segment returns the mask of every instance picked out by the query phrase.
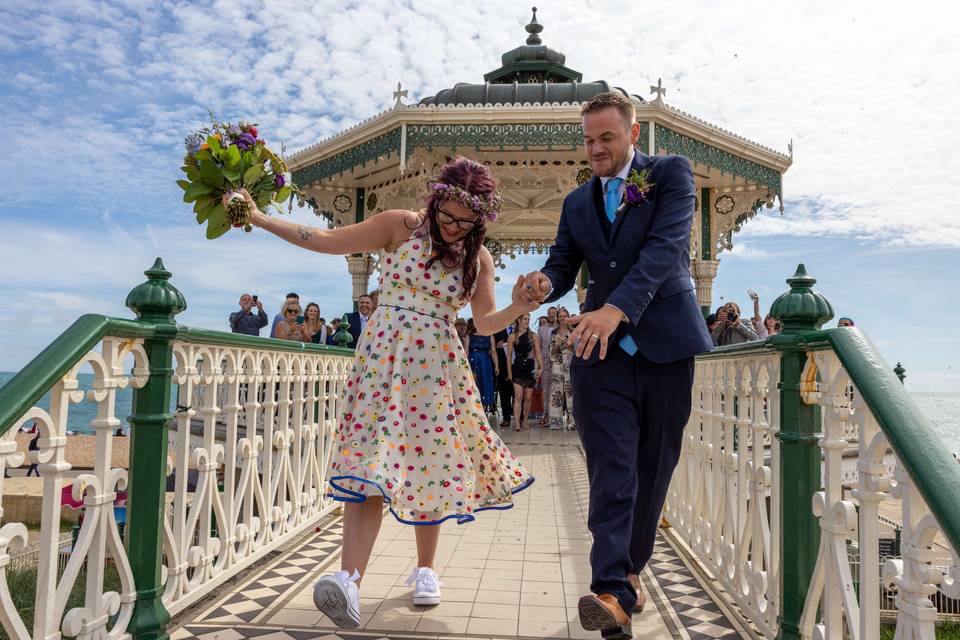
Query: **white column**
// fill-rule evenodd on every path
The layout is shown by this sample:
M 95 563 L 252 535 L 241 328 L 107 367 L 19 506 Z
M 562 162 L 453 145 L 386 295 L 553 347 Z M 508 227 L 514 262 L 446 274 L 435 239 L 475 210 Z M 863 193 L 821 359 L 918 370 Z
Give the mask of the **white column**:
M 711 260 L 694 260 L 691 265 L 692 267 L 692 274 L 695 280 L 697 297 L 701 307 L 712 308 L 712 284 L 717 272 L 719 261 Z
M 373 270 L 373 257 L 369 254 L 348 255 L 346 257 L 349 272 L 352 277 L 353 289 L 353 293 L 352 297 L 355 303 L 360 297 L 368 292 L 369 278 Z

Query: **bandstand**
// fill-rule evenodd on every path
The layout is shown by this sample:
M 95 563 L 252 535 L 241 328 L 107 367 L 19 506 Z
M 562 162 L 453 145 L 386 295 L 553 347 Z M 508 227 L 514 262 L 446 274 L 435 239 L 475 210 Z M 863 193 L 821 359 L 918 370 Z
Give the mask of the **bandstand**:
M 638 148 L 646 154 L 681 154 L 693 164 L 697 194 L 696 211 L 690 242 L 691 269 L 702 309 L 712 308 L 712 286 L 722 253 L 733 247 L 733 234 L 762 208 L 779 205 L 782 213 L 782 175 L 792 164 L 792 156 L 767 148 L 670 106 L 663 100 L 666 93 L 659 80 L 648 100 L 601 80 L 584 82 L 581 73 L 566 66 L 565 55 L 542 44 L 535 8 L 524 44 L 502 55 L 502 66 L 484 75 L 482 83 L 458 83 L 412 105 L 403 102 L 407 94 L 398 83 L 393 106 L 353 127 L 295 153 L 288 159 L 294 181 L 303 188 L 309 205 L 333 227 L 357 223 L 388 208 L 421 209 L 426 181 L 447 158 L 459 153 L 489 165 L 500 183 L 504 206 L 500 219 L 489 228 L 487 245 L 499 266 L 517 254 L 545 252 L 554 239 L 564 195 L 593 176 L 584 154 L 579 110 L 582 103 L 601 91 L 621 91 L 635 102 L 641 130 Z M 370 276 L 377 267 L 377 255 L 347 256 L 355 300 L 368 289 Z

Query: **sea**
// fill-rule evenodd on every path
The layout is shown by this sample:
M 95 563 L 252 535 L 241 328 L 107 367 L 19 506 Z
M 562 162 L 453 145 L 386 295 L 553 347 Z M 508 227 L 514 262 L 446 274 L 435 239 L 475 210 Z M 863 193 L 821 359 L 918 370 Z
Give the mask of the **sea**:
M 925 413 L 951 453 L 960 454 L 960 393 L 941 393 L 913 392 L 911 395 L 920 408 Z M 85 401 L 70 407 L 68 430 L 80 433 L 93 433 L 90 422 L 96 415 L 97 408 L 95 403 Z M 131 413 L 132 401 L 132 390 L 128 388 L 117 393 L 116 406 L 116 415 L 123 423 Z M 93 374 L 81 374 L 77 375 L 80 389 L 90 389 L 93 381 Z M 0 389 L 16 374 L 12 372 L 0 372 Z M 45 395 L 37 405 L 45 409 L 49 409 L 49 395 Z M 171 400 L 173 409 L 175 405 L 175 390 Z M 124 427 L 125 432 L 129 428 L 126 423 Z

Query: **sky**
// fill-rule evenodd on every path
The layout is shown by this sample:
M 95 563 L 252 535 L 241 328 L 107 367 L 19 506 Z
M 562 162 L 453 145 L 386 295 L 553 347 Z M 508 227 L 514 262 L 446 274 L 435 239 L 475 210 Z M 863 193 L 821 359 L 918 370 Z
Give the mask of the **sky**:
M 501 54 L 523 43 L 529 7 L 504 0 L 456 4 L 431 0 L 170 2 L 164 0 L 0 2 L 0 119 L 6 151 L 0 155 L 0 288 L 6 303 L 0 318 L 0 370 L 19 370 L 83 312 L 130 317 L 123 298 L 160 255 L 190 306 L 177 320 L 190 326 L 223 329 L 242 292 L 257 293 L 273 315 L 287 290 L 318 303 L 327 318 L 349 310 L 351 286 L 344 258 L 302 252 L 265 233 L 233 233 L 208 242 L 176 185 L 185 135 L 208 122 L 208 110 L 224 120 L 255 120 L 268 143 L 292 153 L 390 108 L 398 80 L 416 101 L 459 82 L 482 82 L 482 74 L 499 66 Z M 891 363 L 903 362 L 910 390 L 960 392 L 960 304 L 960 222 L 953 202 L 959 174 L 960 43 L 939 2 L 715 2 L 672 0 L 667 12 L 648 2 L 581 0 L 539 3 L 543 43 L 567 54 L 567 66 L 643 96 L 662 77 L 667 104 L 784 153 L 792 139 L 795 163 L 784 176 L 784 212 L 765 210 L 734 237 L 734 250 L 722 253 L 713 299 L 748 306 L 747 288 L 760 292 L 763 311 L 786 287 L 785 281 L 802 261 L 839 314 L 853 317 Z M 542 264 L 542 256 L 513 260 L 502 273 L 497 299 L 505 305 L 511 279 Z M 291 217 L 299 222 L 320 221 L 299 211 Z

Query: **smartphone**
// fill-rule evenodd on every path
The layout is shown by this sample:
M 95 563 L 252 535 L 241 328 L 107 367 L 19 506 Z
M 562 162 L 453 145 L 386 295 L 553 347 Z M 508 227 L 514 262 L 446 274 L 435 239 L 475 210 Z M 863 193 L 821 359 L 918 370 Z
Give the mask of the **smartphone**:
M 252 300 L 255 304 L 257 302 L 258 298 L 257 294 L 252 296 Z
M 303 324 L 304 322 L 304 317 L 303 315 L 299 315 L 298 317 L 297 315 L 296 322 L 298 324 Z

